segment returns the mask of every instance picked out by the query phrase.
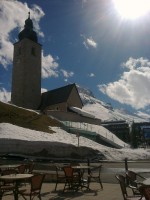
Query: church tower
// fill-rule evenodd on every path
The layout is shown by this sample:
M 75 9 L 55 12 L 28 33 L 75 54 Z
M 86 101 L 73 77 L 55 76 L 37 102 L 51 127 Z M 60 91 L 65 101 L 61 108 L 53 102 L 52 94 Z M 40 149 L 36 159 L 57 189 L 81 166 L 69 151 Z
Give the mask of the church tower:
M 41 101 L 41 46 L 38 42 L 37 35 L 35 31 L 33 29 L 33 23 L 31 19 L 30 18 L 30 12 L 28 17 L 25 21 L 24 29 L 18 34 L 19 41 L 14 44 L 13 66 L 12 75 L 12 82 L 11 101 L 12 103 L 18 106 L 31 109 L 38 109 L 39 106 Z

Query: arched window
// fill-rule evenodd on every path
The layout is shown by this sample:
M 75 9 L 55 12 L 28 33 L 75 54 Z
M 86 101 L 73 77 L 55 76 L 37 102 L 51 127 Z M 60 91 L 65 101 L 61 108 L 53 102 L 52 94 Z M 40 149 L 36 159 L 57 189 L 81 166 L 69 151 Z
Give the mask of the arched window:
M 31 53 L 34 57 L 35 55 L 35 48 L 33 47 L 32 46 Z

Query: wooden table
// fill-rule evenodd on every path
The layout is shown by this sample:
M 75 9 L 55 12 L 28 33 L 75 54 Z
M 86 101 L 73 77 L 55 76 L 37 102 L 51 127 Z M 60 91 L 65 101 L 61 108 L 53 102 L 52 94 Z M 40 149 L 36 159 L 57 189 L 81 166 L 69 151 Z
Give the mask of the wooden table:
M 77 166 L 70 166 L 74 169 L 82 169 L 80 170 L 85 169 L 90 169 L 92 167 L 85 165 L 79 165 Z
M 22 180 L 29 179 L 34 175 L 32 174 L 12 174 L 8 175 L 0 176 L 0 180 L 4 181 L 8 180 L 13 181 L 16 183 L 15 186 L 15 200 L 18 200 L 18 189 L 19 181 Z

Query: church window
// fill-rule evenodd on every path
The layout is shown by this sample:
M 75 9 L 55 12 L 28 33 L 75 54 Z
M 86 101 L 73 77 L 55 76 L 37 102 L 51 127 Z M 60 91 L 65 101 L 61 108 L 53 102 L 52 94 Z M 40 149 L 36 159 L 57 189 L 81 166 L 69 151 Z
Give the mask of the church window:
M 21 55 L 21 47 L 19 47 L 19 55 Z
M 17 50 L 17 56 L 21 55 L 21 48 L 20 46 Z
M 35 55 L 35 48 L 33 47 L 32 46 L 31 53 L 34 57 Z

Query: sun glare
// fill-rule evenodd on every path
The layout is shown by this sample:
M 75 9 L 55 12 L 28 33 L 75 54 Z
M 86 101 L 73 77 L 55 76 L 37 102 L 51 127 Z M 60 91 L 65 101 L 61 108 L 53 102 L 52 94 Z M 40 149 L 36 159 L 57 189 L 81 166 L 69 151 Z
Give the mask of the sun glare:
M 123 18 L 132 19 L 136 19 L 146 14 L 150 11 L 150 0 L 114 0 L 115 7 L 116 9 Z

